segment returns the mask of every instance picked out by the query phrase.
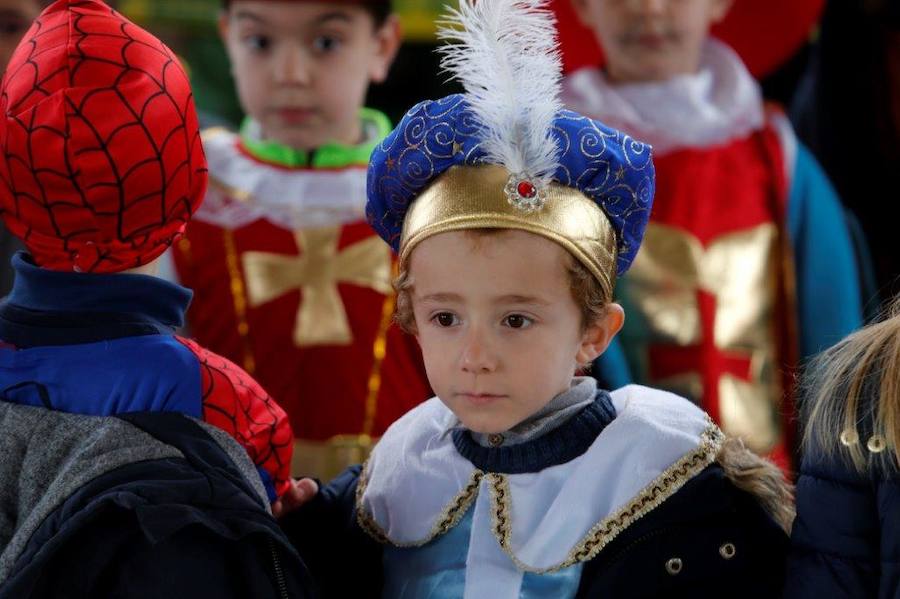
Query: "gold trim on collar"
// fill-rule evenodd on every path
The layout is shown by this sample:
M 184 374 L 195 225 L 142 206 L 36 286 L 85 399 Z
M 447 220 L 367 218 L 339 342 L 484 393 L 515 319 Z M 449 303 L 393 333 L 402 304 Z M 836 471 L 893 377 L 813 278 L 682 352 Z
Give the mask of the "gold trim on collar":
M 389 544 L 395 547 L 419 547 L 446 533 L 458 524 L 474 502 L 484 473 L 477 469 L 473 470 L 469 483 L 452 499 L 439 516 L 427 537 L 418 541 L 399 543 L 390 540 L 384 530 L 366 510 L 363 505 L 363 498 L 368 482 L 368 460 L 362 467 L 357 484 L 356 501 L 357 522 L 364 531 L 381 544 Z
M 599 206 L 578 190 L 554 182 L 546 189 L 546 202 L 542 209 L 527 213 L 510 204 L 505 189 L 510 175 L 504 167 L 492 165 L 479 166 L 454 166 L 438 177 L 413 202 L 405 218 L 400 245 L 400 261 L 405 263 L 414 247 L 426 238 L 439 233 L 477 228 L 507 228 L 523 230 L 543 236 L 561 245 L 587 267 L 611 298 L 613 288 L 617 259 L 617 238 L 611 223 Z
M 363 498 L 368 482 L 368 462 L 362 466 L 356 493 L 357 520 L 361 528 L 379 543 L 401 548 L 423 546 L 456 526 L 474 502 L 482 480 L 487 481 L 490 489 L 492 532 L 503 550 L 521 571 L 537 574 L 552 573 L 592 559 L 604 548 L 630 526 L 666 501 L 692 479 L 715 461 L 725 439 L 724 433 L 709 419 L 707 427 L 701 435 L 698 447 L 678 460 L 647 485 L 624 506 L 594 525 L 569 552 L 565 560 L 549 568 L 536 568 L 529 566 L 516 557 L 511 547 L 512 525 L 511 493 L 507 475 L 474 470 L 469 482 L 444 509 L 427 537 L 419 541 L 398 543 L 388 538 L 386 533 L 363 506 Z
M 702 433 L 700 445 L 693 451 L 685 455 L 646 486 L 626 505 L 594 525 L 576 546 L 571 549 L 566 559 L 558 564 L 547 568 L 536 568 L 528 566 L 516 557 L 511 547 L 511 497 L 508 479 L 504 474 L 486 474 L 491 491 L 492 530 L 503 550 L 520 570 L 536 574 L 545 574 L 559 571 L 581 562 L 588 562 L 620 534 L 635 522 L 656 508 L 682 488 L 685 484 L 715 461 L 724 440 L 724 435 L 718 427 L 710 421 L 706 430 Z

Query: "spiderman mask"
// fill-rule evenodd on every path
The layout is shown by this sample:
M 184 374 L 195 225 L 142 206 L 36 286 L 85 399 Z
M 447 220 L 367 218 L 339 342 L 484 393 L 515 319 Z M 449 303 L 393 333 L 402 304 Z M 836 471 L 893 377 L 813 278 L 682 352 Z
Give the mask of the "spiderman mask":
M 0 130 L 0 198 L 3 219 L 11 232 L 23 240 L 37 265 L 54 270 L 105 273 L 127 270 L 153 261 L 179 237 L 203 198 L 208 178 L 190 82 L 176 56 L 159 40 L 98 0 L 57 0 L 38 17 L 14 53 L 2 82 Z

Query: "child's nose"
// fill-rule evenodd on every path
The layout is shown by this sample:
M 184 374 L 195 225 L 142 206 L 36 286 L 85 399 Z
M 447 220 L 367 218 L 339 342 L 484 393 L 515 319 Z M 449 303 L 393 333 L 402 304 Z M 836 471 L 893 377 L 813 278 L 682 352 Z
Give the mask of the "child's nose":
M 309 58 L 302 49 L 293 47 L 286 45 L 279 54 L 276 61 L 275 68 L 275 79 L 277 83 L 282 84 L 304 85 L 310 83 L 310 62 Z
M 632 10 L 644 15 L 659 15 L 663 13 L 666 7 L 668 0 L 630 0 Z
M 461 359 L 461 364 L 463 371 L 474 374 L 481 374 L 494 371 L 497 367 L 497 363 L 496 356 L 487 343 L 483 333 L 475 329 L 471 329 L 466 337 Z

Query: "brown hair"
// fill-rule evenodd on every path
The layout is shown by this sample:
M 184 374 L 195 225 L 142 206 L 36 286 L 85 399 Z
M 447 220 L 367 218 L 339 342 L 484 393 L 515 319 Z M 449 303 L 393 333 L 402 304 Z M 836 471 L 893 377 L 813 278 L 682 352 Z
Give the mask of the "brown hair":
M 389 0 L 372 2 L 361 2 L 354 4 L 365 9 L 372 17 L 376 28 L 380 27 L 385 23 L 392 12 L 391 3 Z M 233 0 L 222 0 L 222 10 L 228 11 L 233 1 Z
M 605 316 L 608 304 L 612 301 L 612 297 L 606 292 L 601 284 L 587 268 L 570 253 L 566 252 L 569 261 L 568 268 L 569 283 L 572 296 L 581 311 L 583 330 L 587 328 Z M 394 282 L 394 287 L 397 293 L 395 320 L 404 331 L 410 334 L 416 334 L 416 325 L 412 306 L 411 293 L 414 282 L 406 265 L 402 263 L 398 277 Z M 477 244 L 480 238 L 502 234 L 509 229 L 475 228 L 464 231 L 474 237 L 473 241 Z
M 807 419 L 803 442 L 805 450 L 815 450 L 825 456 L 833 457 L 840 452 L 859 472 L 874 464 L 894 470 L 900 467 L 900 455 L 896 452 L 900 438 L 900 297 L 898 297 L 883 319 L 852 334 L 817 358 L 809 370 L 809 379 L 805 387 L 807 402 L 806 411 Z

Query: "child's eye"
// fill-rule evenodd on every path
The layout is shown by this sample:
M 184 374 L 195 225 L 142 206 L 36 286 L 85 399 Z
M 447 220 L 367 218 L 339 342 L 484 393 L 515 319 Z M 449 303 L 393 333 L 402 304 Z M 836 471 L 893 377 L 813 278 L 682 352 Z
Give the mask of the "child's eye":
M 521 329 L 530 327 L 533 323 L 533 320 L 521 314 L 511 314 L 504 318 L 503 322 L 505 326 L 516 329 Z
M 318 37 L 313 40 L 313 50 L 319 53 L 327 53 L 335 51 L 341 44 L 341 40 L 334 36 L 323 35 Z
M 271 47 L 271 40 L 268 36 L 262 35 L 250 35 L 243 38 L 243 43 L 250 49 L 259 52 L 263 52 L 267 50 Z
M 0 36 L 6 36 L 11 37 L 16 36 L 20 37 L 30 26 L 30 21 L 16 15 L 0 15 Z
M 441 327 L 450 327 L 455 325 L 459 323 L 457 316 L 452 313 L 446 312 L 442 312 L 434 315 L 431 319 Z

